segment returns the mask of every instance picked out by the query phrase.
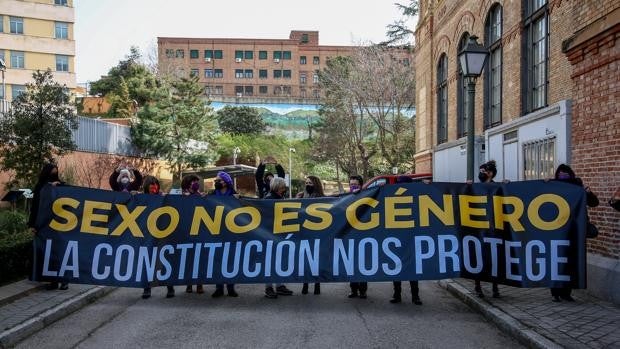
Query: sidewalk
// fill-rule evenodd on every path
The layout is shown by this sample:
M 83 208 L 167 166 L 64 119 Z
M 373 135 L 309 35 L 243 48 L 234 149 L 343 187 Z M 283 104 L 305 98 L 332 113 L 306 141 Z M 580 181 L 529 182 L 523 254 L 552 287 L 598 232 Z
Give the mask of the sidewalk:
M 491 297 L 491 284 L 482 282 L 482 286 L 485 294 L 485 298 L 479 298 L 473 291 L 475 282 L 465 279 L 441 280 L 440 285 L 472 307 L 480 312 L 491 321 L 530 347 L 544 348 L 555 347 L 578 348 L 620 348 L 620 308 L 610 303 L 591 296 L 582 290 L 573 290 L 573 296 L 577 302 L 564 302 L 556 303 L 551 301 L 550 290 L 543 288 L 518 288 L 500 285 L 501 298 L 497 299 Z
M 112 291 L 115 288 L 108 287 L 85 285 L 69 285 L 69 289 L 63 291 L 59 290 L 47 291 L 42 284 L 25 280 L 0 287 L 0 348 L 9 347 L 40 329 L 90 303 Z

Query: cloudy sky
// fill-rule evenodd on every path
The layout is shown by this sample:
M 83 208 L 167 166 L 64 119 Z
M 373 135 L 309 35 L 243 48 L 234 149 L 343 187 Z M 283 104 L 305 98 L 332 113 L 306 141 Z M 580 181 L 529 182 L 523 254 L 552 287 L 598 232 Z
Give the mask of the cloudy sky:
M 137 45 L 144 51 L 155 48 L 157 36 L 206 37 L 287 38 L 291 29 L 308 30 L 319 30 L 321 45 L 346 45 L 362 41 L 380 42 L 385 39 L 385 26 L 401 16 L 393 2 L 409 2 L 405 0 L 324 0 L 305 1 L 293 0 L 180 0 L 173 1 L 154 0 L 75 0 L 76 21 L 75 30 L 77 57 L 76 67 L 78 83 L 97 80 L 129 52 L 130 46 Z

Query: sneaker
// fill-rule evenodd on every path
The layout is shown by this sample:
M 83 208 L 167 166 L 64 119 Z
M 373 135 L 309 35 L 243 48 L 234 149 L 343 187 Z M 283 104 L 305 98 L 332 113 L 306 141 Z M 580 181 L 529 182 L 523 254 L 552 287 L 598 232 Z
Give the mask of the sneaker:
M 216 290 L 212 295 L 213 298 L 218 298 L 223 296 L 224 294 L 224 293 L 223 289 L 216 289 Z
M 173 298 L 175 295 L 175 291 L 173 287 L 169 286 L 167 290 L 166 297 L 167 298 Z
M 318 283 L 316 283 L 314 287 L 314 295 L 320 295 L 320 284 Z
M 559 296 L 553 296 L 552 299 L 553 302 L 561 302 L 561 300 Z
M 484 298 L 484 294 L 481 289 L 480 287 L 475 287 L 475 292 L 479 298 Z
M 45 287 L 46 290 L 54 290 L 58 289 L 59 285 L 58 282 L 52 282 L 48 284 Z
M 267 287 L 265 290 L 265 296 L 266 298 L 270 298 L 272 299 L 277 298 L 277 294 L 274 290 L 273 287 Z
M 575 299 L 570 295 L 564 295 L 566 296 L 561 296 L 562 299 L 569 302 L 575 302 Z
M 414 303 L 416 305 L 422 305 L 422 303 L 419 297 L 413 297 L 412 299 L 412 303 Z
M 367 297 L 367 296 L 366 292 L 360 292 L 359 297 L 361 299 L 366 299 Z
M 68 288 L 68 283 L 66 282 L 64 282 L 60 284 L 59 290 L 67 290 Z
M 401 303 L 402 299 L 400 296 L 396 296 L 398 297 L 392 297 L 394 298 L 390 300 L 390 303 L 394 304 Z
M 283 286 L 279 286 L 276 288 L 276 292 L 279 296 L 280 295 L 288 296 L 293 295 L 293 291 L 289 290 L 286 286 L 282 285 Z
M 358 293 L 357 292 L 353 292 L 349 294 L 348 297 L 349 298 L 356 298 L 358 297 Z
M 143 291 L 142 297 L 143 299 L 147 299 L 151 297 L 151 289 L 149 288 L 145 288 Z
M 232 290 L 228 290 L 228 296 L 231 297 L 237 297 L 239 296 L 237 292 L 233 289 Z
M 308 283 L 304 283 L 302 289 L 301 293 L 304 294 L 304 295 L 308 293 Z
M 191 293 L 193 292 L 191 284 L 190 286 L 189 284 L 186 288 L 186 293 Z
M 499 291 L 493 291 L 492 297 L 495 298 L 500 298 L 500 294 Z

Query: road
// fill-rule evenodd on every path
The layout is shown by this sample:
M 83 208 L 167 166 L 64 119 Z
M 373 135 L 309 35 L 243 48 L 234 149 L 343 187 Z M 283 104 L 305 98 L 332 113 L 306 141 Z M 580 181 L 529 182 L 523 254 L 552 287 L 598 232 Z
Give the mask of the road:
M 408 294 L 408 283 L 403 283 L 404 298 L 401 304 L 390 304 L 391 283 L 370 283 L 369 299 L 347 299 L 348 284 L 322 284 L 322 295 L 300 295 L 301 285 L 289 285 L 296 295 L 274 299 L 265 299 L 261 285 L 238 285 L 239 298 L 226 297 L 214 299 L 209 296 L 214 286 L 208 286 L 205 294 L 186 294 L 183 287 L 176 287 L 177 297 L 165 299 L 165 287 L 155 288 L 151 299 L 142 301 L 140 289 L 118 289 L 107 296 L 40 331 L 19 344 L 17 348 L 134 348 L 138 347 L 159 348 L 202 348 L 207 347 L 230 348 L 515 348 L 520 345 L 436 284 L 430 281 L 420 283 L 423 306 L 413 305 Z

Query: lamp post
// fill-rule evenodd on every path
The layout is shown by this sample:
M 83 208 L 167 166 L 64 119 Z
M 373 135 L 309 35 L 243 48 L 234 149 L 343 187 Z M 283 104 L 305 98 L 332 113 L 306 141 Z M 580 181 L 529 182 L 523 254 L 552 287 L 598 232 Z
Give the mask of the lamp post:
M 237 162 L 236 162 L 239 152 L 240 154 L 240 149 L 239 147 L 235 147 L 233 150 L 233 165 L 236 166 Z M 237 190 L 236 179 L 236 175 L 233 179 L 234 185 L 234 190 Z
M 296 153 L 295 148 L 290 147 L 289 150 L 289 198 L 292 198 L 292 153 Z
M 458 54 L 461 70 L 467 86 L 467 99 L 468 103 L 467 118 L 467 180 L 474 181 L 474 134 L 475 130 L 474 109 L 475 85 L 477 79 L 481 74 L 488 56 L 488 50 L 477 42 L 477 36 L 470 36 L 468 41 L 462 51 Z

